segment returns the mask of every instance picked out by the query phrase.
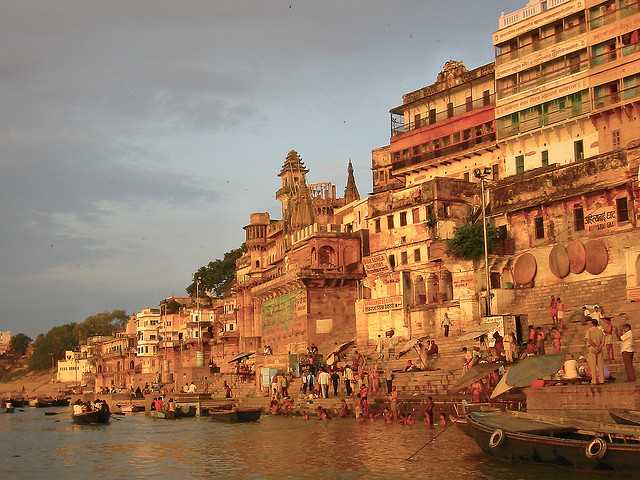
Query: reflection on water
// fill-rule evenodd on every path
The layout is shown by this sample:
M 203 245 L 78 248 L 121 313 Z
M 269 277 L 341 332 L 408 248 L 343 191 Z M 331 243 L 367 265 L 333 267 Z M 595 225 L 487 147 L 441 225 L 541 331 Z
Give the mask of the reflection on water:
M 539 480 L 605 478 L 601 475 L 577 474 L 568 470 L 528 465 L 512 466 L 487 459 L 472 441 L 452 426 L 423 450 L 411 462 L 404 460 L 436 434 L 422 426 L 385 426 L 382 422 L 360 425 L 351 420 L 305 421 L 299 418 L 263 417 L 259 424 L 224 424 L 212 422 L 205 418 L 168 421 L 150 418 L 140 414 L 124 417 L 114 416 L 109 426 L 81 426 L 72 424 L 67 410 L 56 416 L 44 416 L 42 409 L 26 409 L 23 413 L 0 415 L 0 478 L 62 478 L 72 480 L 103 476 L 110 479 L 146 478 L 313 479 L 329 478 L 350 479 L 408 479 L 427 478 L 460 479 Z

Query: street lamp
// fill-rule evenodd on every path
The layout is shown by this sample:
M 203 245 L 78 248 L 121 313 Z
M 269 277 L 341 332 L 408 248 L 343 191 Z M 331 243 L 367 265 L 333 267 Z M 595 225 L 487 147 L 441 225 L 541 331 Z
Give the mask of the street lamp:
M 483 237 L 484 249 L 486 292 L 486 315 L 487 317 L 491 315 L 491 295 L 490 274 L 488 258 L 488 245 L 487 228 L 485 204 L 485 179 L 492 174 L 492 170 L 489 166 L 482 169 L 477 167 L 474 171 L 474 176 L 480 180 L 481 190 L 482 219 L 483 223 Z

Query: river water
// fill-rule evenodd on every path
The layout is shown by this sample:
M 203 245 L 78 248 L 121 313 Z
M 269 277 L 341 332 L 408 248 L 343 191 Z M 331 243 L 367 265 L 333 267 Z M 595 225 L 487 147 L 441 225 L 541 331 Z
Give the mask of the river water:
M 43 409 L 25 408 L 23 412 L 0 414 L 0 479 L 61 479 L 70 480 L 94 478 L 119 479 L 314 479 L 444 479 L 541 480 L 607 478 L 602 475 L 575 472 L 558 468 L 533 465 L 511 465 L 487 459 L 475 444 L 454 427 L 449 427 L 411 461 L 404 460 L 440 431 L 426 429 L 422 424 L 411 426 L 385 425 L 381 422 L 360 425 L 349 419 L 334 419 L 327 422 L 297 418 L 264 417 L 256 424 L 225 424 L 213 422 L 205 417 L 170 421 L 155 419 L 139 414 L 123 417 L 114 415 L 110 424 L 102 426 L 76 426 L 71 423 L 68 408 L 54 410 L 62 413 L 45 417 Z

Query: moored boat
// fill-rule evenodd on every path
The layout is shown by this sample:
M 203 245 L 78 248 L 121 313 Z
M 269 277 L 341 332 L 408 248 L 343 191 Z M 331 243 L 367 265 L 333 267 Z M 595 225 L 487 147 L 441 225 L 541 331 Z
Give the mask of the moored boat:
M 195 417 L 196 415 L 196 409 L 194 406 L 190 406 L 187 410 L 180 407 L 176 407 L 175 411 L 162 410 L 158 411 L 154 410 L 146 413 L 153 418 L 166 419 L 173 419 Z
M 514 462 L 526 461 L 567 466 L 583 469 L 629 471 L 637 469 L 640 462 L 640 428 L 535 415 L 519 412 L 468 412 L 462 420 L 456 422 L 463 431 L 474 440 L 485 453 L 493 457 Z
M 210 410 L 209 415 L 213 421 L 233 423 L 256 422 L 260 419 L 262 412 L 262 408 L 234 408 L 230 410 Z
M 141 412 L 145 411 L 145 407 L 143 405 L 127 404 L 120 404 L 122 405 L 117 405 L 120 409 L 122 413 L 134 413 Z
M 612 418 L 617 424 L 636 426 L 640 426 L 640 411 L 635 410 L 615 409 L 610 409 L 609 414 Z
M 78 413 L 72 414 L 72 419 L 75 424 L 108 424 L 111 414 L 108 409 L 101 409 L 88 412 Z

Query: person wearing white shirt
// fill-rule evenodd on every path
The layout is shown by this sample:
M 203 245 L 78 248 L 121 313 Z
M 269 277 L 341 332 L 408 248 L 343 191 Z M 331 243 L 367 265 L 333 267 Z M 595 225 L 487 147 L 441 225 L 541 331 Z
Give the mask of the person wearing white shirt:
M 324 398 L 328 398 L 328 392 L 330 380 L 330 376 L 328 372 L 325 371 L 327 370 L 322 370 L 318 376 L 318 382 L 321 388 L 322 397 Z
M 633 362 L 634 353 L 633 342 L 633 334 L 631 330 L 631 326 L 627 323 L 622 326 L 622 334 L 620 338 L 622 342 L 621 347 L 621 352 L 625 368 L 627 378 L 626 382 L 636 382 L 636 377 Z

